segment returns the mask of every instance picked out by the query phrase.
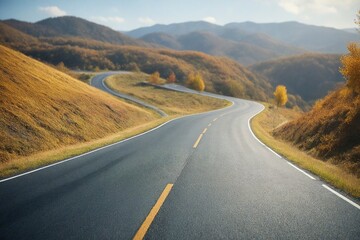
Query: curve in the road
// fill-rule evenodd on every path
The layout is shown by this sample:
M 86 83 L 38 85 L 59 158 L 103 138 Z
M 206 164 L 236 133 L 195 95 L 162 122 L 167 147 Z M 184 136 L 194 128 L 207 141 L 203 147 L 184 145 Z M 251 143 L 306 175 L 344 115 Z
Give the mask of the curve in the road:
M 144 233 L 146 239 L 360 239 L 360 211 L 325 187 L 321 179 L 312 180 L 301 173 L 286 161 L 276 156 L 254 138 L 248 125 L 250 119 L 263 108 L 260 104 L 251 101 L 222 97 L 235 103 L 227 108 L 180 118 L 169 122 L 146 134 L 101 149 L 79 157 L 74 161 L 69 161 L 0 184 L 0 239 L 132 239 L 154 208 L 157 210 L 152 222 Z M 155 207 L 166 186 L 170 186 L 166 201 L 160 201 L 161 209 Z M 172 86 L 187 91 L 179 86 Z
M 115 71 L 111 72 L 99 73 L 91 79 L 90 85 L 91 85 L 99 89 L 109 93 L 120 98 L 130 101 L 150 109 L 156 112 L 161 116 L 164 117 L 168 116 L 166 113 L 157 107 L 141 100 L 132 96 L 112 90 L 106 85 L 105 80 L 106 78 L 112 75 L 121 74 L 129 74 L 129 72 L 118 71 Z

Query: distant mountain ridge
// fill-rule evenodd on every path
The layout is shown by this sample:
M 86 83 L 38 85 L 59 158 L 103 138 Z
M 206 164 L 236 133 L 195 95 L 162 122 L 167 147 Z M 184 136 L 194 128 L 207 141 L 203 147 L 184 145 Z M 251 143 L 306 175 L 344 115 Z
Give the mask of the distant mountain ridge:
M 305 52 L 334 53 L 345 53 L 347 43 L 353 41 L 360 41 L 360 38 L 358 34 L 343 30 L 333 28 L 310 25 L 303 24 L 298 22 L 266 23 L 261 24 L 252 22 L 234 23 L 230 23 L 223 26 L 200 21 L 198 22 L 189 22 L 164 25 L 159 24 L 149 27 L 144 27 L 124 33 L 130 36 L 140 38 L 147 41 L 161 45 L 162 43 L 155 38 L 149 39 L 148 34 L 166 34 L 171 36 L 175 39 L 193 32 L 207 32 L 228 40 L 232 40 L 241 43 L 247 43 L 264 50 L 275 53 L 272 58 L 280 56 L 288 56 Z M 268 58 L 261 56 L 257 58 L 268 60 Z M 170 47 L 173 45 L 166 44 L 163 46 Z M 187 46 L 182 46 L 182 49 L 187 49 Z
M 306 50 L 291 46 L 275 39 L 273 39 L 265 34 L 257 33 L 250 33 L 235 29 L 223 29 L 216 25 L 212 27 L 208 24 L 197 24 L 202 30 L 188 32 L 183 29 L 191 23 L 179 26 L 180 31 L 177 31 L 177 27 L 171 25 L 164 29 L 168 32 L 155 32 L 144 35 L 140 39 L 153 44 L 161 45 L 165 47 L 177 50 L 191 50 L 198 51 L 213 55 L 230 57 L 242 64 L 247 65 L 284 56 L 306 53 Z M 155 30 L 164 30 L 162 25 Z M 191 29 L 196 29 L 193 25 Z M 179 33 L 185 33 L 180 36 Z M 171 33 L 176 32 L 176 34 Z
M 30 23 L 12 19 L 0 21 L 22 32 L 35 37 L 80 37 L 94 40 L 116 44 L 127 45 L 144 46 L 148 46 L 150 45 L 140 40 L 131 38 L 126 35 L 112 29 L 108 27 L 91 22 L 77 17 L 69 16 L 62 16 L 64 17 L 48 18 L 35 23 Z
M 358 34 L 334 28 L 311 25 L 309 25 L 297 22 L 269 23 L 265 23 L 261 24 L 252 22 L 246 22 L 242 23 L 230 23 L 223 26 L 226 28 L 234 28 L 253 33 L 263 33 L 281 41 L 309 50 L 324 53 L 345 53 L 348 42 L 355 41 L 360 41 L 360 37 Z

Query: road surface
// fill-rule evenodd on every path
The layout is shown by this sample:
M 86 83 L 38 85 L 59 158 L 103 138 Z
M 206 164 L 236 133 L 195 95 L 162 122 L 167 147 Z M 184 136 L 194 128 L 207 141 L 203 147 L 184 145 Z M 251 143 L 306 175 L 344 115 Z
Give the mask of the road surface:
M 260 104 L 244 100 L 229 98 L 234 104 L 226 109 L 180 118 L 140 136 L 26 175 L 0 182 L 0 239 L 131 239 L 137 234 L 165 189 L 170 190 L 159 209 L 154 215 L 154 219 L 145 230 L 145 239 L 360 239 L 360 211 L 356 201 L 348 202 L 331 191 L 317 177 L 301 171 L 271 151 L 254 137 L 249 127 L 249 119 L 263 108 Z

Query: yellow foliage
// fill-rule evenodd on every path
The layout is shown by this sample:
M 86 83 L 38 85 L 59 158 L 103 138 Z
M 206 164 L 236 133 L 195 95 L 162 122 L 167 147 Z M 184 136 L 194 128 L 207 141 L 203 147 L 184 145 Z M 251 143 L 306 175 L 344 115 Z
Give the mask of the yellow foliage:
M 284 106 L 286 104 L 287 100 L 288 100 L 286 87 L 282 85 L 278 85 L 276 88 L 276 89 L 274 93 L 275 99 L 277 106 Z
M 153 84 L 159 84 L 160 82 L 160 75 L 158 71 L 157 71 L 153 73 L 149 76 L 149 77 L 148 81 Z
M 360 93 L 360 47 L 358 44 L 354 43 L 350 43 L 348 46 L 349 53 L 341 58 L 341 61 L 343 65 L 340 71 L 347 80 L 347 84 L 350 89 L 357 93 Z
M 191 73 L 190 73 L 187 78 L 187 80 L 186 85 L 191 88 L 198 91 L 203 91 L 205 88 L 205 84 L 203 79 L 200 73 L 195 73 L 197 74 Z

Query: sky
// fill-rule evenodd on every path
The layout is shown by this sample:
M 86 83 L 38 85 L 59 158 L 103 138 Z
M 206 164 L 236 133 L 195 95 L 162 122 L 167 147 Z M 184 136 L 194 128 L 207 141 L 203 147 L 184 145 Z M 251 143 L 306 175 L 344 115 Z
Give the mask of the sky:
M 100 24 L 108 26 L 116 30 L 121 30 L 126 31 L 141 27 L 150 26 L 156 24 L 166 24 L 202 20 L 221 25 L 232 22 L 238 22 L 251 21 L 259 23 L 295 21 L 313 25 L 324 26 L 339 28 L 355 28 L 354 19 L 356 18 L 356 14 L 360 9 L 360 0 L 176 0 L 80 0 L 0 0 L 0 20 L 8 19 L 12 18 L 24 21 L 35 22 L 50 17 L 54 17 L 68 15 L 80 17 Z

